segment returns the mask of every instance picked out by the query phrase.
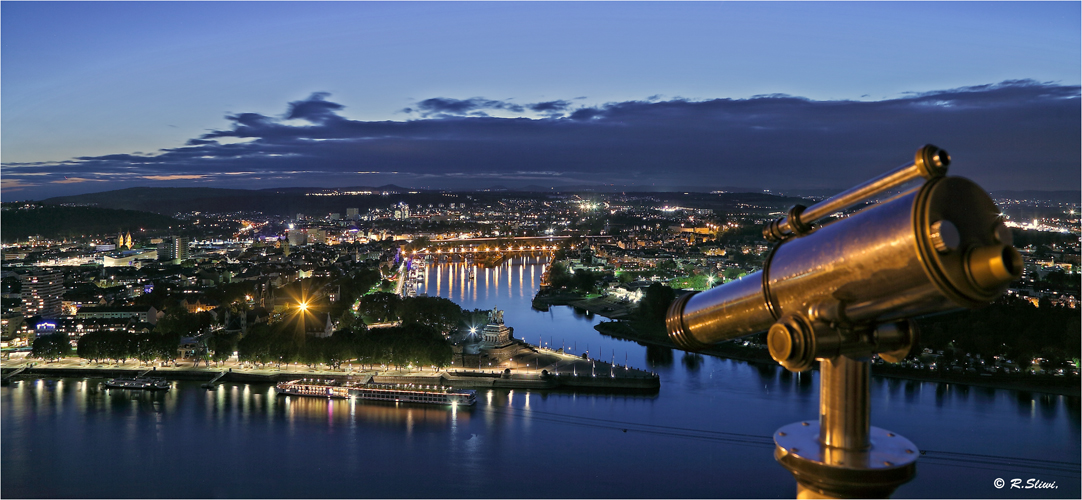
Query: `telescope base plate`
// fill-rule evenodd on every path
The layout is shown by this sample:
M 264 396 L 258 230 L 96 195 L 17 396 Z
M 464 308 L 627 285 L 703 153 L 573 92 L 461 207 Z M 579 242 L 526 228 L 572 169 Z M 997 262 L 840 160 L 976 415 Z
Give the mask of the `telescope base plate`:
M 866 450 L 852 450 L 827 446 L 819 440 L 820 429 L 818 421 L 805 421 L 787 425 L 775 432 L 775 459 L 793 474 L 798 483 L 798 497 L 803 498 L 885 498 L 890 496 L 896 488 L 914 477 L 919 450 L 914 444 L 904 437 L 876 427 L 870 427 L 869 435 L 870 447 Z

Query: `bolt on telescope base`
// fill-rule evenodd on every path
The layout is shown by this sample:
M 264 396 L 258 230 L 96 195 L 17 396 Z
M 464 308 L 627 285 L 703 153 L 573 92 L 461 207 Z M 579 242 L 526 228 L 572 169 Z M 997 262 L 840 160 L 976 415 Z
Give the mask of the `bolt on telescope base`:
M 856 451 L 823 445 L 819 439 L 820 429 L 818 422 L 806 421 L 790 424 L 779 429 L 774 435 L 775 445 L 775 459 L 795 476 L 797 483 L 797 498 L 885 498 L 890 496 L 896 488 L 914 477 L 919 450 L 914 444 L 904 437 L 876 427 L 870 427 L 869 437 L 870 445 L 868 450 Z

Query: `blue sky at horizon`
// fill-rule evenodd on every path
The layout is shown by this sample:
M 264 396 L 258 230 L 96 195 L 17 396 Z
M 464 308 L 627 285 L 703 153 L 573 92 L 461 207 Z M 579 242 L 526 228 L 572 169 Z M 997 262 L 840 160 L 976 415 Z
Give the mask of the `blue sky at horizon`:
M 4 200 L 106 190 L 137 185 L 265 187 L 295 183 L 302 177 L 320 185 L 398 184 L 453 188 L 478 183 L 579 183 L 573 172 L 595 168 L 601 177 L 635 171 L 628 182 L 651 184 L 665 180 L 649 174 L 673 158 L 674 181 L 693 185 L 715 157 L 725 175 L 707 179 L 711 185 L 770 186 L 791 177 L 783 164 L 801 158 L 823 164 L 847 137 L 839 123 L 823 117 L 837 109 L 847 124 L 872 119 L 881 138 L 857 147 L 879 150 L 852 155 L 853 165 L 838 170 L 836 186 L 867 176 L 856 163 L 902 161 L 923 142 L 941 142 L 989 165 L 1013 154 L 1044 166 L 1026 175 L 1009 172 L 1010 161 L 968 174 L 991 189 L 1078 186 L 1078 88 L 1082 71 L 1079 2 L 847 2 L 539 3 L 305 2 L 0 2 L 1 174 Z M 683 127 L 716 122 L 722 115 L 733 120 L 725 127 L 751 148 L 792 147 L 792 153 L 763 159 L 763 179 L 740 176 L 724 160 L 738 144 L 710 144 L 710 136 Z M 658 149 L 641 151 L 650 164 L 619 158 L 620 142 L 656 143 Z M 570 140 L 568 133 L 609 143 L 606 147 L 580 145 L 573 156 L 558 154 Z M 742 137 L 736 127 L 765 116 L 773 121 L 752 124 L 773 133 Z M 995 136 L 1014 149 L 986 155 L 981 139 Z M 926 128 L 915 110 L 934 108 L 943 116 Z M 523 166 L 515 157 L 524 151 L 541 152 L 536 162 Z M 260 128 L 235 118 L 260 115 Z M 891 115 L 902 103 L 911 108 L 904 117 Z M 300 113 L 314 104 L 330 114 Z M 950 122 L 972 125 L 961 131 L 942 126 Z M 930 98 L 943 92 L 968 102 Z M 673 152 L 701 149 L 701 154 L 683 157 Z M 460 155 L 462 162 L 432 160 Z

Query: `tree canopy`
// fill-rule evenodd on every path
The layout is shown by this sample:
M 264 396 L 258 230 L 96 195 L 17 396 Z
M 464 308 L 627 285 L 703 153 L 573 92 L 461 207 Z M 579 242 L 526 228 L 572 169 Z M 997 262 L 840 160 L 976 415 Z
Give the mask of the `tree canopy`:
M 45 359 L 56 359 L 72 355 L 72 350 L 71 345 L 67 335 L 62 333 L 55 333 L 57 334 L 44 335 L 34 340 L 32 347 L 31 356 L 36 358 Z

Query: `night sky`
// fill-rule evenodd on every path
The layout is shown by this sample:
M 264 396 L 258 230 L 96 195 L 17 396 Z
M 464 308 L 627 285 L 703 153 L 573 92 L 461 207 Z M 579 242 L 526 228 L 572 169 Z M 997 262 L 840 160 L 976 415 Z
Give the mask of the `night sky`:
M 1082 124 L 1079 83 L 1082 72 L 1082 9 L 1079 2 L 850 3 L 274 3 L 3 2 L 0 6 L 2 199 L 9 201 L 141 186 L 199 186 L 232 188 L 370 186 L 388 184 L 433 188 L 602 185 L 689 189 L 841 189 L 910 160 L 917 147 L 931 142 L 952 152 L 952 174 L 970 177 L 988 189 L 1079 189 Z

